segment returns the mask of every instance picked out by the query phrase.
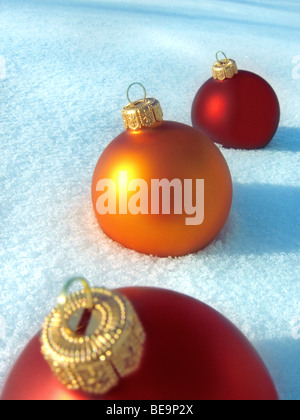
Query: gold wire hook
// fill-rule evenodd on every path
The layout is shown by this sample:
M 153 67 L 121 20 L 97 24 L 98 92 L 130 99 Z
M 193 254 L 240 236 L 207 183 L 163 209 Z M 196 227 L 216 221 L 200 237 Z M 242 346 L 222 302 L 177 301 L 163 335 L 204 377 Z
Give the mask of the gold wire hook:
M 222 63 L 222 61 L 224 61 L 219 59 L 219 54 L 223 54 L 224 58 L 225 56 L 225 61 L 227 62 L 229 61 L 226 55 L 223 51 L 218 51 L 216 54 L 217 61 L 220 63 Z
M 139 82 L 135 82 L 133 83 L 128 87 L 127 92 L 127 98 L 129 103 L 133 106 L 136 104 L 130 100 L 129 96 L 129 92 L 132 87 L 136 85 L 138 85 L 143 88 L 144 94 L 144 98 L 143 100 L 145 103 L 147 95 L 145 87 L 140 83 Z
M 58 303 L 62 306 L 66 303 L 67 299 L 68 291 L 72 285 L 76 282 L 80 282 L 83 286 L 87 301 L 87 309 L 92 310 L 94 306 L 93 303 L 93 297 L 91 289 L 89 283 L 83 278 L 71 278 L 66 284 L 62 290 L 62 291 L 58 299 Z

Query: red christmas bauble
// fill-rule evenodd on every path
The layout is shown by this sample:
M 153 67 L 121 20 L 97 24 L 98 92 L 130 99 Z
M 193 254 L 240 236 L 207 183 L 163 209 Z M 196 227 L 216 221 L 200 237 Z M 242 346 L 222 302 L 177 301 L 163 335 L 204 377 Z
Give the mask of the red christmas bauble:
M 126 247 L 142 253 L 163 257 L 180 256 L 199 251 L 213 241 L 223 227 L 228 217 L 232 201 L 232 181 L 228 166 L 223 156 L 214 143 L 194 128 L 175 122 L 161 121 L 158 101 L 151 99 L 145 99 L 125 108 L 125 119 L 128 129 L 111 142 L 101 156 L 95 169 L 92 184 L 92 198 L 95 214 L 102 229 L 109 237 Z M 190 204 L 194 207 L 192 211 L 188 211 L 189 188 L 190 184 Z M 111 184 L 114 188 L 113 197 L 107 195 Z M 131 202 L 135 205 L 131 211 Z M 103 203 L 107 206 L 103 211 Z M 170 204 L 164 207 L 165 202 Z M 150 119 L 155 113 L 155 118 Z
M 194 127 L 200 130 L 214 141 L 228 148 L 241 149 L 256 149 L 265 147 L 273 138 L 278 128 L 280 117 L 280 108 L 278 99 L 272 87 L 262 78 L 256 74 L 248 71 L 238 71 L 238 73 L 229 73 L 229 77 L 224 73 L 221 72 L 222 66 L 226 66 L 226 60 L 216 62 L 215 66 L 219 65 L 218 67 L 219 73 L 215 73 L 215 77 L 208 80 L 200 89 L 195 98 L 192 109 L 192 122 Z M 229 65 L 233 60 L 227 60 Z
M 278 395 L 268 372 L 259 356 L 243 335 L 224 317 L 208 306 L 192 298 L 171 291 L 149 288 L 127 288 L 118 290 L 130 300 L 143 325 L 146 335 L 145 347 L 140 366 L 136 372 L 121 380 L 118 385 L 103 396 L 97 397 L 80 392 L 69 391 L 57 380 L 42 355 L 39 335 L 33 338 L 15 365 L 6 383 L 2 396 L 2 400 L 92 400 L 96 399 L 115 400 L 278 400 Z

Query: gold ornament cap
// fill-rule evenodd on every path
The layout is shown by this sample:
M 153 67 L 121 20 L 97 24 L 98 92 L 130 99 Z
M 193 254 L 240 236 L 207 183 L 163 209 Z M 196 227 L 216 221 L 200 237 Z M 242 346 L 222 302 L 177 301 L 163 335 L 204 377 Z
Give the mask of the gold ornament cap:
M 117 385 L 120 379 L 134 372 L 139 366 L 142 357 L 145 338 L 145 333 L 137 315 L 128 299 L 116 292 L 101 288 L 90 288 L 88 283 L 85 279 L 78 278 L 68 281 L 58 301 L 58 305 L 49 315 L 44 322 L 41 339 L 42 353 L 58 380 L 69 389 L 76 391 L 80 390 L 86 392 L 99 395 L 104 394 Z M 67 291 L 75 281 L 80 281 L 85 289 L 67 296 Z
M 228 59 L 225 53 L 221 51 L 220 51 L 216 54 L 217 62 L 212 66 L 213 78 L 216 80 L 224 81 L 225 79 L 229 79 L 233 78 L 237 73 L 238 75 L 238 69 L 237 65 L 235 61 L 231 59 Z M 221 60 L 219 58 L 219 54 L 223 54 L 225 58 Z
M 135 131 L 150 127 L 163 120 L 163 112 L 159 101 L 153 98 L 147 98 L 146 89 L 142 84 L 138 83 L 134 83 L 129 86 L 127 93 L 127 97 L 129 104 L 122 109 L 122 115 L 126 129 L 129 129 Z M 129 97 L 129 90 L 135 85 L 140 85 L 144 91 L 144 99 L 132 102 Z

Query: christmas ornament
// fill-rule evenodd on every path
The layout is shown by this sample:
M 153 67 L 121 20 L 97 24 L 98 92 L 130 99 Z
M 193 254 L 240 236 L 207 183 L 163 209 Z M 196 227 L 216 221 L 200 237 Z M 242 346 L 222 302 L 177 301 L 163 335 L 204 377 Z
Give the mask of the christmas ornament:
M 130 85 L 127 93 L 129 104 L 122 109 L 126 130 L 110 143 L 100 158 L 95 170 L 92 183 L 92 200 L 97 219 L 104 232 L 113 239 L 128 248 L 147 254 L 163 257 L 171 256 L 175 257 L 198 251 L 208 245 L 218 234 L 226 222 L 232 202 L 232 181 L 226 161 L 217 147 L 201 133 L 191 127 L 175 122 L 163 121 L 161 107 L 156 99 L 146 97 L 146 92 L 144 86 L 144 99 L 132 102 L 129 97 Z
M 273 138 L 278 128 L 280 117 L 280 108 L 277 96 L 271 86 L 261 77 L 251 72 L 239 70 L 234 60 L 229 59 L 220 51 L 217 55 L 217 61 L 213 67 L 213 78 L 209 79 L 200 89 L 195 98 L 192 108 L 192 122 L 194 127 L 198 129 L 217 143 L 219 143 L 228 148 L 243 149 L 256 149 L 265 147 Z M 220 53 L 224 55 L 225 59 L 219 60 Z
M 259 356 L 246 339 L 228 320 L 206 305 L 192 298 L 168 290 L 148 288 L 128 288 L 112 291 L 101 289 L 90 289 L 85 281 L 81 279 L 86 289 L 68 296 L 63 293 L 58 306 L 46 319 L 42 333 L 33 338 L 19 359 L 8 379 L 2 396 L 3 400 L 192 400 L 277 400 L 278 396 L 269 374 Z

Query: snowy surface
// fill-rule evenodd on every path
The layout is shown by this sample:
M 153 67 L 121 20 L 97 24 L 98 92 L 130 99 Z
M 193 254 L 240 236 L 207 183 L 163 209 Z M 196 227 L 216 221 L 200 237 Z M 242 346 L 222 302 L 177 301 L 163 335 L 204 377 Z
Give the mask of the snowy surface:
M 0 1 L 0 169 L 1 191 L 0 214 L 0 377 L 1 389 L 7 374 L 26 343 L 39 328 L 46 314 L 52 309 L 61 286 L 71 275 L 82 274 L 93 284 L 112 288 L 121 286 L 150 285 L 173 289 L 194 296 L 220 311 L 239 327 L 258 350 L 270 371 L 282 399 L 300 399 L 300 340 L 296 340 L 300 318 L 299 286 L 300 190 L 299 158 L 300 152 L 300 1 L 151 0 L 40 0 Z M 234 183 L 234 201 L 229 221 L 217 240 L 203 252 L 178 259 L 156 259 L 126 250 L 108 239 L 97 225 L 91 204 L 90 187 L 94 167 L 103 149 L 123 128 L 120 110 L 126 103 L 126 89 L 131 82 L 140 81 L 147 87 L 149 95 L 160 99 L 166 119 L 190 124 L 190 111 L 193 98 L 201 84 L 209 78 L 216 51 L 221 49 L 236 60 L 240 68 L 256 72 L 269 81 L 278 94 L 282 111 L 281 125 L 275 139 L 264 151 L 243 151 L 223 150 L 231 170 Z

